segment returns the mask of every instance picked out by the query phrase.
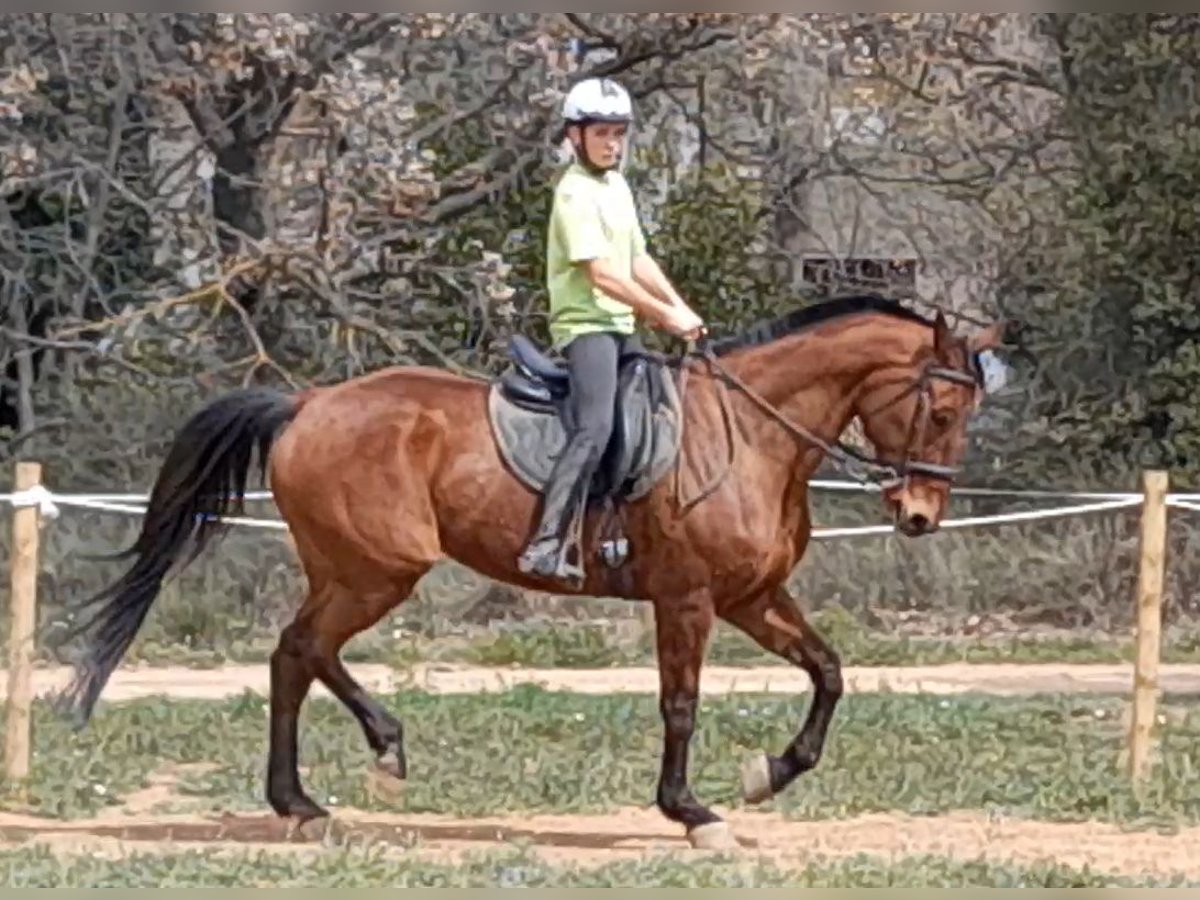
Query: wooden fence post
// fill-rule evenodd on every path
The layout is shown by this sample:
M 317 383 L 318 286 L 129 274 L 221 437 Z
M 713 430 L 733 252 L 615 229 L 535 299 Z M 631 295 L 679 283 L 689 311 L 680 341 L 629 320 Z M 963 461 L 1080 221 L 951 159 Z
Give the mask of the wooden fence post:
M 1152 767 L 1151 749 L 1159 687 L 1160 642 L 1164 583 L 1167 515 L 1168 474 L 1162 471 L 1143 472 L 1143 502 L 1141 520 L 1140 559 L 1135 631 L 1136 649 L 1133 686 L 1134 690 L 1129 739 L 1129 768 L 1135 791 L 1140 791 Z
M 14 505 L 11 547 L 9 661 L 7 677 L 5 747 L 6 778 L 15 782 L 23 781 L 29 775 L 31 740 L 32 675 L 36 613 L 36 596 L 39 554 L 40 506 L 36 503 L 22 506 Z M 20 493 L 41 486 L 41 465 L 33 462 L 18 462 L 13 491 Z

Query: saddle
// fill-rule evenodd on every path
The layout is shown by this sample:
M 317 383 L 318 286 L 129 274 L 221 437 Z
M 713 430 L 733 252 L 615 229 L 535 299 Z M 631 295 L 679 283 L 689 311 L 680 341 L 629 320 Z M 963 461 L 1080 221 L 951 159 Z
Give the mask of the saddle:
M 618 372 L 617 404 L 612 435 L 589 486 L 589 502 L 608 501 L 613 507 L 645 496 L 672 468 L 679 453 L 682 425 L 680 403 L 675 383 L 661 358 L 641 354 L 623 357 Z M 552 359 L 527 336 L 512 335 L 508 348 L 511 365 L 489 387 L 488 412 L 493 434 L 502 459 L 520 481 L 535 492 L 543 492 L 570 426 L 569 379 L 565 364 Z

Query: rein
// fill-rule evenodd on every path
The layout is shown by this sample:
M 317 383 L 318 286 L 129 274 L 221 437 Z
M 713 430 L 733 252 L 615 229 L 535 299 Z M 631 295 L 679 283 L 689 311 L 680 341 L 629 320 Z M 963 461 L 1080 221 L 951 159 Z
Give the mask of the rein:
M 788 419 L 755 390 L 721 364 L 706 342 L 699 349 L 689 346 L 680 356 L 680 401 L 682 409 L 689 369 L 685 362 L 692 356 L 706 361 L 710 375 L 717 374 L 723 387 L 732 385 L 793 436 L 820 449 L 850 478 L 861 483 L 887 487 L 902 483 L 914 474 L 952 482 L 959 472 L 958 468 L 908 458 L 917 437 L 924 437 L 925 411 L 930 400 L 931 381 L 942 380 L 970 387 L 978 387 L 978 377 L 973 373 L 940 366 L 928 366 L 909 387 L 886 404 L 890 405 L 915 390 L 920 392 L 918 409 L 911 424 L 904 460 L 898 464 L 886 463 L 876 457 L 869 457 L 840 440 L 830 443 L 803 426 Z M 679 466 L 676 467 L 675 494 L 677 504 L 684 512 L 712 495 L 728 475 L 736 459 L 736 449 L 727 389 L 719 392 L 722 418 L 730 454 L 722 472 L 686 503 L 681 500 Z M 921 425 L 920 435 L 915 434 L 919 421 Z

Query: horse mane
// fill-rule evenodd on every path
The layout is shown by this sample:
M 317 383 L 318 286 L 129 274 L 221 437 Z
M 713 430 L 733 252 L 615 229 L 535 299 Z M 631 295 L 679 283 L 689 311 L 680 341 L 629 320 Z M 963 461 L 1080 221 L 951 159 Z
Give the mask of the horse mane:
M 891 298 L 873 293 L 862 293 L 836 296 L 810 305 L 789 311 L 777 317 L 759 322 L 740 333 L 712 341 L 708 346 L 717 357 L 748 347 L 760 346 L 830 321 L 858 314 L 876 313 L 932 327 L 934 323 L 931 319 Z

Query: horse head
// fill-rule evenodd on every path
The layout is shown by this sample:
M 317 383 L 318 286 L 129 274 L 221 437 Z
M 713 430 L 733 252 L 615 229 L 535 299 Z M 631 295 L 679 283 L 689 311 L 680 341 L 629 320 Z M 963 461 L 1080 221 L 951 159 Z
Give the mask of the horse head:
M 965 338 L 954 335 L 940 311 L 926 340 L 905 360 L 879 368 L 865 383 L 855 410 L 866 438 L 874 445 L 877 460 L 891 468 L 896 476 L 884 486 L 883 498 L 900 532 L 912 538 L 937 531 L 947 506 L 950 490 L 967 448 L 967 428 L 985 393 L 980 353 L 1000 347 L 1004 332 L 1004 322 L 995 323 Z

